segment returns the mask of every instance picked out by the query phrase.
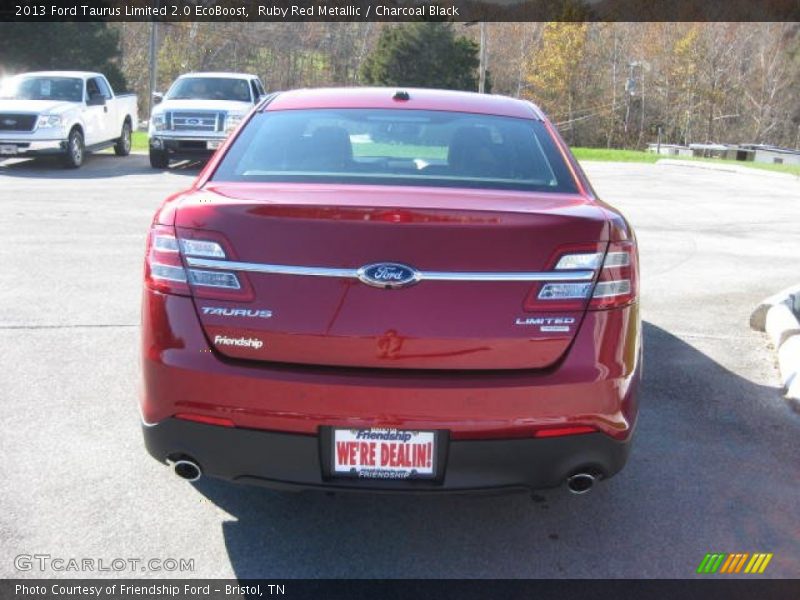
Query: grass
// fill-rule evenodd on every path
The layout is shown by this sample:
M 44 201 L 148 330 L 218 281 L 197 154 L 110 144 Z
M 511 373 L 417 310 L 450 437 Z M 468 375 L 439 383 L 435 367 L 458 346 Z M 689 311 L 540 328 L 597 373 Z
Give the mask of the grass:
M 400 159 L 404 158 L 409 159 L 447 159 L 448 146 L 431 146 L 404 144 L 372 143 L 353 143 L 353 152 L 354 156 L 367 156 L 371 157 L 382 156 L 387 156 Z
M 148 134 L 144 132 L 137 131 L 132 133 L 132 151 L 148 151 Z
M 629 162 L 653 163 L 665 158 L 674 158 L 680 160 L 686 160 L 728 165 L 735 165 L 750 168 L 791 174 L 800 177 L 800 166 L 792 165 L 784 165 L 716 159 L 691 157 L 669 157 L 644 151 L 598 148 L 572 148 L 573 152 L 578 160 L 589 161 Z
M 641 151 L 600 148 L 571 148 L 577 160 L 613 162 L 635 162 L 654 163 L 662 157 L 655 154 Z

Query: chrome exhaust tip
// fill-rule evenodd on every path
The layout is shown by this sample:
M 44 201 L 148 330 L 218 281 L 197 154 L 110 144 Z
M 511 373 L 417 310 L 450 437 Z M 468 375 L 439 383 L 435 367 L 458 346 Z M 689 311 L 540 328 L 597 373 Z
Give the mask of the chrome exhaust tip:
M 570 492 L 578 495 L 587 493 L 592 489 L 596 481 L 596 477 L 589 473 L 578 473 L 569 477 L 566 482 Z
M 173 467 L 174 473 L 179 477 L 187 481 L 192 482 L 199 480 L 202 475 L 202 470 L 196 463 L 190 460 L 183 459 L 174 462 Z

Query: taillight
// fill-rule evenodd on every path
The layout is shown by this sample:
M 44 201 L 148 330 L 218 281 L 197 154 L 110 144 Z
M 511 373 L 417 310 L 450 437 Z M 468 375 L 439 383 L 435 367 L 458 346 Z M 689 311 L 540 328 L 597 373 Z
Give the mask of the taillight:
M 597 270 L 602 263 L 606 244 L 601 243 L 561 246 L 548 263 L 549 272 L 554 274 L 553 280 L 534 285 L 524 303 L 524 311 L 582 311 L 591 293 Z
M 524 302 L 525 311 L 541 311 L 552 310 L 565 311 L 582 310 L 588 302 L 588 309 L 605 309 L 625 306 L 635 301 L 638 290 L 636 255 L 635 243 L 631 241 L 609 243 L 607 249 L 595 244 L 560 249 L 551 265 L 552 273 L 559 275 L 560 279 L 541 283 L 533 288 Z
M 637 264 L 637 256 L 635 243 L 631 241 L 611 242 L 607 252 L 596 284 L 594 288 L 589 306 L 590 309 L 606 309 L 627 306 L 635 301 L 638 293 Z
M 195 297 L 224 300 L 249 301 L 254 298 L 252 289 L 244 274 L 222 269 L 206 269 L 186 265 L 188 282 Z M 178 228 L 177 232 L 180 240 L 181 252 L 184 259 L 188 257 L 216 260 L 222 262 L 236 258 L 229 242 L 222 234 L 212 231 L 183 228 Z
M 160 292 L 181 295 L 189 295 L 190 291 L 188 285 L 186 272 L 181 259 L 178 241 L 171 226 L 155 225 L 151 228 L 147 244 L 145 266 L 145 283 L 149 288 Z
M 146 285 L 152 289 L 166 293 L 182 295 L 192 295 L 205 298 L 240 300 L 252 300 L 252 290 L 244 275 L 224 270 L 210 270 L 188 267 L 184 263 L 183 257 L 208 258 L 222 260 L 230 258 L 229 244 L 221 235 L 215 232 L 188 230 L 181 230 L 177 238 L 172 227 L 161 225 L 154 225 L 151 230 L 148 242 L 145 276 Z

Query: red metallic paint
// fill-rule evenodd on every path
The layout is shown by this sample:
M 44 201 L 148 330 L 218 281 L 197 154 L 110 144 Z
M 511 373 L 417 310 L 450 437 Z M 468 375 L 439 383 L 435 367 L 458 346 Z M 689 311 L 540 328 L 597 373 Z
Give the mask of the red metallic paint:
M 544 370 L 490 371 L 407 371 L 268 364 L 224 358 L 211 349 L 198 320 L 191 299 L 144 290 L 142 315 L 144 392 L 141 409 L 144 420 L 150 424 L 184 411 L 232 419 L 238 427 L 315 434 L 320 425 L 359 427 L 388 426 L 411 429 L 449 429 L 454 437 L 512 437 L 531 434 L 538 428 L 569 425 L 591 426 L 621 440 L 628 437 L 635 421 L 640 343 L 638 304 L 622 309 L 588 312 L 572 347 L 559 364 Z
M 181 413 L 232 422 L 237 427 L 316 435 L 320 426 L 448 429 L 452 439 L 535 437 L 537 431 L 571 435 L 595 429 L 621 441 L 630 438 L 636 417 L 641 355 L 639 302 L 613 310 L 561 311 L 577 318 L 570 335 L 538 336 L 513 325 L 514 317 L 526 315 L 523 305 L 531 290 L 531 284 L 448 283 L 441 287 L 420 285 L 394 293 L 336 280 L 322 282 L 300 277 L 248 276 L 260 308 L 278 304 L 291 315 L 292 327 L 270 335 L 262 357 L 211 348 L 208 336 L 216 333 L 265 335 L 265 330 L 247 331 L 197 316 L 201 300 L 144 289 L 142 310 L 143 392 L 140 410 L 145 423 L 155 423 Z M 542 270 L 552 263 L 554 249 L 565 245 L 635 239 L 623 216 L 596 199 L 588 181 L 555 129 L 531 103 L 491 96 L 412 90 L 407 109 L 448 110 L 544 119 L 572 172 L 581 193 L 568 195 L 482 190 L 298 184 L 228 184 L 208 181 L 231 141 L 218 151 L 190 189 L 167 199 L 154 220 L 191 236 L 201 230 L 237 232 L 230 251 L 237 259 L 288 264 L 358 267 L 376 258 L 393 260 L 392 248 L 403 248 L 402 262 L 428 270 Z M 281 94 L 261 111 L 326 107 L 397 107 L 384 90 L 306 90 Z M 370 312 L 370 294 L 382 294 L 383 310 Z M 319 296 L 325 296 L 325 309 L 320 311 Z
M 406 101 L 395 100 L 392 93 L 387 93 L 386 88 L 363 88 L 323 88 L 294 90 L 279 94 L 268 106 L 266 110 L 289 110 L 331 108 L 425 110 L 436 111 L 452 111 L 530 119 L 542 118 L 540 112 L 532 103 L 497 95 L 467 94 L 463 92 L 412 88 L 408 89 L 410 100 Z
M 236 232 L 235 248 L 224 243 L 232 260 L 306 266 L 360 267 L 379 258 L 398 261 L 424 271 L 541 271 L 552 267 L 554 249 L 589 241 L 604 251 L 608 225 L 604 211 L 579 196 L 479 190 L 366 186 L 261 184 L 212 184 L 183 199 L 175 223 L 179 237 L 204 237 L 221 242 L 215 231 Z M 271 309 L 276 315 L 268 321 L 236 323 L 222 317 L 200 316 L 208 336 L 259 336 L 265 343 L 260 350 L 232 347 L 218 349 L 227 356 L 284 362 L 343 366 L 446 369 L 509 369 L 546 367 L 556 361 L 567 348 L 577 327 L 566 334 L 541 332 L 514 324 L 517 317 L 526 316 L 524 304 L 534 286 L 525 282 L 428 282 L 390 293 L 349 280 L 278 275 L 243 277 L 243 286 L 255 288 L 255 308 Z M 586 301 L 562 307 L 534 307 L 580 321 Z M 381 215 L 405 205 L 406 221 L 386 221 Z

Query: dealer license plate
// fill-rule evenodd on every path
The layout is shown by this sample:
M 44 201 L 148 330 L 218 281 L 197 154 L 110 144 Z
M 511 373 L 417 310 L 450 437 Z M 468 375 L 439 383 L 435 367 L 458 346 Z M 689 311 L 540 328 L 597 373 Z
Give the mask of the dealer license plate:
M 18 149 L 16 145 L 0 145 L 0 155 L 8 156 L 12 155 L 16 155 L 18 153 Z
M 332 439 L 333 475 L 370 479 L 430 479 L 436 477 L 437 442 L 435 432 L 431 431 L 411 431 L 395 429 L 334 429 Z
M 222 142 L 216 141 L 207 141 L 207 149 L 214 150 L 218 149 L 220 147 L 221 143 Z

